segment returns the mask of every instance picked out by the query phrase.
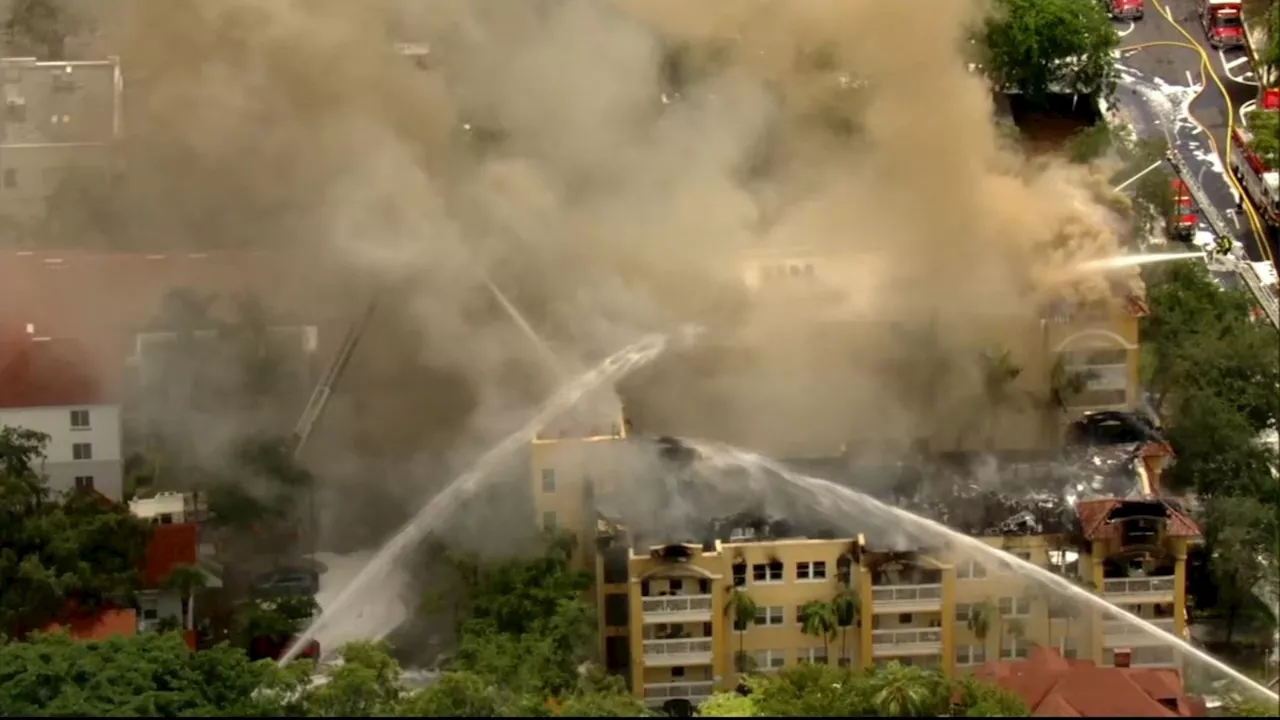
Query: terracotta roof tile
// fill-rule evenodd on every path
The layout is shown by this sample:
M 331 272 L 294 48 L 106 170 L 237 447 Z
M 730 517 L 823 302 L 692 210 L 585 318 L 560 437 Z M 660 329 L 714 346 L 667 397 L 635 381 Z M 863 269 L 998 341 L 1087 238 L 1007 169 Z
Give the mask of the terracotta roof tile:
M 23 334 L 5 339 L 0 335 L 0 408 L 19 408 L 114 404 L 114 392 L 102 379 L 103 373 L 98 371 L 82 344 L 74 340 L 56 339 L 35 340 Z
M 1128 501 L 1119 499 L 1097 499 L 1078 502 L 1076 508 L 1084 538 L 1091 540 L 1099 540 L 1113 537 L 1117 530 L 1116 526 L 1109 523 L 1108 518 L 1113 510 Z M 1165 506 L 1167 519 L 1166 534 L 1175 537 L 1199 537 L 1201 532 L 1197 524 L 1183 512 L 1175 508 L 1166 501 L 1159 500 Z
M 1088 661 L 1064 661 L 1053 649 L 1037 649 L 1026 661 L 989 663 L 976 670 L 975 677 L 988 680 L 1020 696 L 1028 705 L 1036 717 L 1184 717 L 1199 716 L 1195 702 L 1182 691 L 1181 675 L 1177 670 L 1137 668 L 1105 668 Z M 1172 702 L 1176 710 L 1165 705 Z

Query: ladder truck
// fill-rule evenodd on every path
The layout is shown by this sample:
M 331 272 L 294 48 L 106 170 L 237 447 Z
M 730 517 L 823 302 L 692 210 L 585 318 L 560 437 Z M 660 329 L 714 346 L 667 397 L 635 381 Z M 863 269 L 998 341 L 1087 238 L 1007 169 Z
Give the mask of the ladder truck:
M 1249 128 L 1242 123 L 1235 126 L 1231 146 L 1231 168 L 1248 198 L 1256 209 L 1271 241 L 1275 241 L 1280 234 L 1280 137 L 1264 138 L 1257 135 L 1257 127 Z M 1253 117 L 1265 117 L 1280 122 L 1280 89 L 1268 89 L 1264 91 L 1259 114 Z M 1280 123 L 1266 132 L 1280 132 Z

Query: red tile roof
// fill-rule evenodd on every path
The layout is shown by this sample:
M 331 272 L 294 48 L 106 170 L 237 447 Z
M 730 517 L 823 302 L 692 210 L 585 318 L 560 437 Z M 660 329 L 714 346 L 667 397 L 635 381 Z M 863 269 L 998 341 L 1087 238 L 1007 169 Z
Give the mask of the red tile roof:
M 1101 668 L 1089 661 L 1065 661 L 1056 649 L 1035 647 L 1027 660 L 991 662 L 977 669 L 974 677 L 992 682 L 1020 696 L 1036 717 L 1203 717 L 1203 705 L 1183 692 L 1181 674 L 1177 669 L 1155 668 Z
M 47 407 L 110 404 L 114 403 L 114 393 L 102 379 L 107 373 L 99 372 L 82 344 L 76 341 L 51 339 L 33 340 L 31 336 L 21 334 L 8 337 L 0 336 L 0 409 Z
M 101 640 L 116 636 L 134 636 L 137 631 L 136 611 L 129 609 L 109 609 L 96 613 L 80 616 L 65 620 L 61 623 L 52 623 L 44 629 L 48 632 L 66 630 L 73 639 L 86 641 Z
M 147 547 L 145 564 L 143 570 L 143 583 L 146 588 L 158 588 L 176 565 L 196 565 L 198 561 L 198 525 L 192 522 L 182 524 L 160 525 L 153 526 L 153 533 Z
M 1084 536 L 1087 540 L 1102 540 L 1114 537 L 1118 527 L 1107 520 L 1113 510 L 1130 501 L 1112 498 L 1082 501 L 1076 504 L 1076 509 Z M 1166 533 L 1173 537 L 1201 537 L 1201 532 L 1197 524 L 1183 512 L 1173 507 L 1166 501 L 1156 499 L 1165 507 L 1167 520 Z

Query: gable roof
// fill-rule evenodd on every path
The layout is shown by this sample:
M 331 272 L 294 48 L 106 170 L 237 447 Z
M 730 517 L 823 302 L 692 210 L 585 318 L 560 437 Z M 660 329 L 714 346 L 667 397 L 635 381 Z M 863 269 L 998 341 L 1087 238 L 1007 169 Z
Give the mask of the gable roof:
M 1183 691 L 1179 670 L 1164 668 L 1119 668 L 1099 667 L 1090 661 L 1065 660 L 1056 649 L 1035 647 L 1027 660 L 991 662 L 977 669 L 973 677 L 992 682 L 1022 698 L 1036 717 L 1188 717 L 1203 716 L 1203 708 Z
M 1157 502 L 1164 506 L 1167 521 L 1166 532 L 1171 537 L 1201 537 L 1201 532 L 1195 521 L 1163 499 L 1151 499 L 1135 501 L 1113 498 L 1080 501 L 1075 505 L 1084 537 L 1089 540 L 1103 540 L 1115 537 L 1118 532 L 1118 527 L 1108 521 L 1112 511 L 1128 502 Z
M 0 335 L 0 409 L 111 404 L 113 394 L 103 379 L 104 373 L 96 369 L 88 354 L 79 342 L 61 339 L 39 338 L 18 334 L 6 340 Z

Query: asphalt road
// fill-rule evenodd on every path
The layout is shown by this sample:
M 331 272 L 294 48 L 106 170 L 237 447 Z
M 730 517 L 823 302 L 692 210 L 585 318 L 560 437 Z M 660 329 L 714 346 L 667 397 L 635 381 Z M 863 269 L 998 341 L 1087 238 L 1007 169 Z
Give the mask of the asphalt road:
M 1211 201 L 1232 227 L 1233 234 L 1251 261 L 1272 260 L 1277 252 L 1274 237 L 1264 251 L 1246 216 L 1237 210 L 1237 193 L 1225 174 L 1224 159 L 1217 157 L 1214 148 L 1226 154 L 1228 146 L 1228 102 L 1238 115 L 1239 106 L 1256 98 L 1258 92 L 1245 50 L 1219 51 L 1209 47 L 1198 19 L 1195 0 L 1147 0 L 1146 17 L 1138 22 L 1117 22 L 1122 48 L 1157 42 L 1188 43 L 1187 36 L 1178 31 L 1175 22 L 1208 54 L 1214 71 L 1225 86 L 1227 98 L 1206 72 L 1201 91 L 1201 55 L 1192 48 L 1160 45 L 1122 52 L 1120 62 L 1123 80 L 1116 96 L 1119 107 L 1142 136 L 1163 135 L 1177 149 Z M 1203 220 L 1200 237 L 1206 240 L 1213 234 Z M 1214 143 L 1210 142 L 1204 131 L 1212 135 Z M 1161 12 L 1167 8 L 1172 20 Z

